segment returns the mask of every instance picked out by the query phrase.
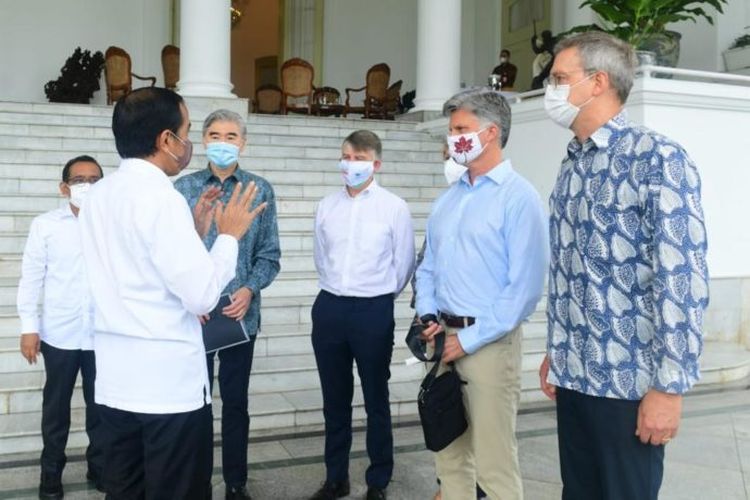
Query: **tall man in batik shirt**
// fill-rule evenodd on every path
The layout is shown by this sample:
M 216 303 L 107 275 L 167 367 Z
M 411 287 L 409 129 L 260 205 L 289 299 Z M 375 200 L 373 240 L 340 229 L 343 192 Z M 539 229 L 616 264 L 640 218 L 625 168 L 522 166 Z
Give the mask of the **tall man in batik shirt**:
M 550 201 L 551 258 L 548 301 L 549 334 L 547 355 L 539 371 L 542 390 L 551 398 L 556 399 L 563 499 L 656 499 L 662 481 L 665 446 L 676 435 L 680 421 L 682 396 L 699 378 L 699 358 L 702 347 L 702 318 L 709 299 L 704 220 L 700 199 L 700 180 L 695 166 L 680 144 L 630 121 L 623 107 L 632 86 L 636 62 L 632 46 L 603 33 L 585 33 L 559 42 L 545 97 L 545 107 L 552 120 L 574 132 Z
M 201 204 L 214 202 L 219 199 L 226 204 L 236 184 L 254 183 L 258 190 L 255 205 L 267 203 L 267 207 L 253 226 L 240 241 L 235 278 L 228 284 L 224 292 L 231 295 L 232 303 L 223 310 L 222 314 L 242 322 L 250 338 L 249 342 L 226 348 L 207 355 L 209 380 L 213 389 L 214 359 L 217 355 L 220 361 L 218 377 L 222 402 L 222 465 L 227 500 L 239 500 L 251 498 L 246 488 L 249 427 L 248 398 L 249 381 L 256 337 L 260 327 L 261 289 L 269 286 L 280 270 L 280 249 L 274 191 L 270 183 L 261 177 L 239 167 L 239 156 L 246 144 L 246 126 L 242 117 L 234 111 L 221 109 L 211 113 L 204 121 L 202 135 L 208 161 L 206 168 L 177 180 L 174 187 L 183 194 L 194 211 L 201 209 Z M 211 248 L 217 237 L 217 228 L 213 224 L 203 238 L 206 247 Z

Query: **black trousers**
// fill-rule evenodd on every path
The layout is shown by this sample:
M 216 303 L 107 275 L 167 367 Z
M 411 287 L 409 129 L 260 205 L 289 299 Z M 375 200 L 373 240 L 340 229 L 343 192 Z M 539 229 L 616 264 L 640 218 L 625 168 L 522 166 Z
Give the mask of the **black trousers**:
M 247 477 L 249 425 L 248 401 L 249 379 L 251 371 L 255 341 L 255 337 L 251 337 L 249 342 L 220 350 L 217 354 L 220 362 L 218 375 L 222 406 L 222 418 L 221 422 L 223 477 L 227 487 L 240 487 L 246 485 Z M 214 352 L 207 355 L 208 374 L 211 387 L 213 392 L 214 364 Z
M 213 446 L 211 405 L 207 405 L 195 411 L 173 414 L 147 414 L 124 411 L 99 405 L 104 430 L 107 437 L 107 456 L 103 477 L 107 500 L 203 500 L 211 498 L 211 478 L 213 462 Z
M 639 401 L 631 401 L 589 396 L 575 391 L 558 388 L 556 399 L 559 449 L 563 487 L 562 500 L 657 500 L 663 475 L 664 446 L 643 445 L 635 434 Z
M 43 449 L 41 456 L 41 469 L 43 474 L 60 478 L 67 460 L 65 450 L 69 434 L 71 418 L 71 400 L 79 370 L 82 378 L 84 398 L 86 405 L 86 422 L 85 426 L 89 441 L 86 453 L 89 471 L 96 476 L 100 475 L 103 467 L 104 451 L 103 453 L 100 419 L 97 406 L 94 401 L 94 391 L 96 371 L 94 350 L 69 350 L 59 349 L 42 341 L 40 348 L 45 366 L 46 378 L 43 392 L 42 415 L 42 427 Z
M 393 442 L 389 398 L 388 381 L 390 377 L 390 365 L 393 348 L 394 318 L 393 314 L 394 300 L 391 294 L 372 298 L 340 297 L 321 290 L 312 308 L 312 340 L 323 393 L 325 428 L 325 460 L 327 471 L 327 481 L 341 481 L 348 478 L 349 455 L 352 439 L 353 360 L 355 361 L 361 382 L 367 416 L 366 445 L 370 463 L 366 473 L 367 486 L 385 488 L 391 479 L 393 467 Z

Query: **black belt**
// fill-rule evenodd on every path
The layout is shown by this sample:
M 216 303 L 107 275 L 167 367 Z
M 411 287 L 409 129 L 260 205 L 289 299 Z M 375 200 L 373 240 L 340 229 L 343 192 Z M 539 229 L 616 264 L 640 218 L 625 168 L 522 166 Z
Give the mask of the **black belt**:
M 465 328 L 473 325 L 476 321 L 474 317 L 462 316 L 456 316 L 440 312 L 438 317 L 448 326 L 454 328 Z

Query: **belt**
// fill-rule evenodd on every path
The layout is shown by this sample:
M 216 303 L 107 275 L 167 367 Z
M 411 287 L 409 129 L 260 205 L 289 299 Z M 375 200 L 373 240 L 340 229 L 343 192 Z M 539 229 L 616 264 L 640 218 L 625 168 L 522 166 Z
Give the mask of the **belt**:
M 475 318 L 466 316 L 456 316 L 440 312 L 438 317 L 448 326 L 454 328 L 465 328 L 470 326 L 475 323 Z

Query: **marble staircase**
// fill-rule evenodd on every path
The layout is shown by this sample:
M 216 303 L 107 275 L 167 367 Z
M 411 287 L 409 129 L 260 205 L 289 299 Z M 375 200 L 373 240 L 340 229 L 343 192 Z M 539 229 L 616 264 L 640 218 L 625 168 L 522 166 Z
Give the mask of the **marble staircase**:
M 323 418 L 319 383 L 310 341 L 310 307 L 318 290 L 312 256 L 313 211 L 318 199 L 340 187 L 340 176 L 335 168 L 342 139 L 355 129 L 370 128 L 384 140 L 384 160 L 379 182 L 408 201 L 416 227 L 416 244 L 420 246 L 431 203 L 444 188 L 439 141 L 416 129 L 413 123 L 328 118 L 249 115 L 248 120 L 248 144 L 240 164 L 267 179 L 275 186 L 282 252 L 282 270 L 275 282 L 263 292 L 263 329 L 257 341 L 250 385 L 251 428 L 260 432 L 322 424 Z M 17 349 L 20 324 L 15 312 L 15 294 L 20 271 L 20 257 L 32 217 L 65 203 L 57 193 L 62 165 L 73 156 L 89 153 L 100 161 L 106 173 L 115 170 L 118 160 L 110 130 L 111 107 L 0 102 L 0 454 L 40 449 L 41 389 L 44 377 L 42 364 L 28 366 Z M 407 366 L 403 361 L 410 356 L 402 341 L 413 313 L 407 304 L 411 294 L 408 289 L 396 302 L 397 325 L 395 350 L 392 363 L 391 394 L 393 416 L 416 419 L 416 395 L 423 372 L 420 365 Z M 543 401 L 536 373 L 544 352 L 546 330 L 543 300 L 524 328 L 523 403 Z M 735 380 L 750 374 L 748 358 L 736 356 L 732 345 L 716 342 L 708 345 L 703 370 L 705 383 Z M 86 440 L 83 430 L 83 402 L 80 386 L 74 394 L 71 446 L 81 446 Z M 196 148 L 188 172 L 204 167 L 206 159 L 200 139 L 201 122 L 193 122 L 191 136 Z M 356 390 L 354 416 L 358 419 L 365 417 L 361 394 Z

